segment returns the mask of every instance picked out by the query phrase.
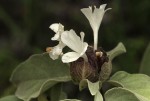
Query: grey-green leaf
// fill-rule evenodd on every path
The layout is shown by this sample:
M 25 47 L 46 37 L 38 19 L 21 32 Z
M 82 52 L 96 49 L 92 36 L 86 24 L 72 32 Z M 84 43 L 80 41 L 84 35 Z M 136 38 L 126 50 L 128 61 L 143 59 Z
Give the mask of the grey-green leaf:
M 100 92 L 99 93 L 98 91 L 94 97 L 94 101 L 103 101 L 103 98 Z
M 140 100 L 134 95 L 135 94 L 123 88 L 118 87 L 120 88 L 115 87 L 115 88 L 109 90 L 105 93 L 105 97 L 104 95 L 106 101 L 143 101 L 141 100 Z
M 29 101 L 30 99 L 35 98 L 41 94 L 41 93 L 50 88 L 56 84 L 60 82 L 65 82 L 71 80 L 71 78 L 69 72 L 69 68 L 67 65 L 67 64 L 62 63 L 61 60 L 53 60 L 49 57 L 48 53 L 43 53 L 45 54 L 37 54 L 32 56 L 24 62 L 19 65 L 14 71 L 10 79 L 13 83 L 17 85 L 17 89 L 16 94 L 17 97 L 24 100 L 25 101 Z
M 117 86 L 120 86 L 127 90 L 131 92 L 139 99 L 143 99 L 143 101 L 150 101 L 150 77 L 146 75 L 142 74 L 130 74 L 126 72 L 122 71 L 120 71 L 116 73 L 109 79 L 111 80 L 107 81 Z
M 102 65 L 99 77 L 100 81 L 103 82 L 107 80 L 109 78 L 112 71 L 112 65 L 111 61 L 107 62 L 106 62 Z
M 87 79 L 83 79 L 85 80 L 80 81 L 79 88 L 81 90 L 85 88 L 86 87 L 88 87 L 91 94 L 92 95 L 96 95 L 97 92 L 99 92 L 100 86 L 100 81 L 98 81 L 94 83 L 91 82 Z
M 109 57 L 110 61 L 111 61 L 117 56 L 121 54 L 126 52 L 126 49 L 122 42 L 119 42 L 117 46 L 113 49 L 111 51 L 107 52 L 107 54 Z
M 62 100 L 59 101 L 80 101 L 82 100 L 74 99 L 66 99 Z
M 150 76 L 150 42 L 145 52 L 142 60 L 140 69 L 140 73 L 142 73 L 146 74 Z
M 47 95 L 43 93 L 44 94 L 39 95 L 37 99 L 37 101 L 48 101 L 47 96 Z
M 13 95 L 12 95 L 8 96 L 7 96 L 0 99 L 0 101 L 23 101 L 19 99 L 15 96 Z
M 66 93 L 64 93 L 62 87 L 62 83 L 58 83 L 60 84 L 57 84 L 51 88 L 51 92 L 50 95 L 51 101 L 58 101 L 64 99 L 68 98 L 67 97 Z

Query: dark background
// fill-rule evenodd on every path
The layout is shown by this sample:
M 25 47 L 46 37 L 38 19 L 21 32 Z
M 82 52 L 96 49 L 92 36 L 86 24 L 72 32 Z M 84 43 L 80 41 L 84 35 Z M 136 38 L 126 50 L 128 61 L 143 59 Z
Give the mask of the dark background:
M 13 70 L 19 63 L 25 61 L 31 54 L 41 53 L 45 52 L 46 47 L 56 45 L 57 43 L 51 41 L 51 38 L 55 33 L 49 29 L 49 25 L 53 23 L 62 23 L 65 27 L 66 30 L 73 29 L 78 33 L 81 31 L 84 31 L 86 35 L 84 40 L 90 44 L 93 44 L 92 31 L 88 21 L 85 17 L 80 11 L 80 9 L 93 5 L 97 5 L 97 8 L 100 4 L 107 3 L 107 9 L 109 6 L 113 10 L 108 11 L 105 15 L 100 28 L 99 33 L 99 46 L 101 46 L 107 51 L 108 51 L 115 47 L 120 41 L 123 42 L 127 50 L 127 53 L 120 56 L 115 59 L 113 65 L 113 71 L 123 70 L 132 73 L 137 73 L 139 69 L 143 54 L 147 45 L 148 45 L 150 37 L 150 0 L 56 0 L 0 0 L 0 96 L 7 95 L 12 87 L 10 81 L 9 83 L 9 78 Z

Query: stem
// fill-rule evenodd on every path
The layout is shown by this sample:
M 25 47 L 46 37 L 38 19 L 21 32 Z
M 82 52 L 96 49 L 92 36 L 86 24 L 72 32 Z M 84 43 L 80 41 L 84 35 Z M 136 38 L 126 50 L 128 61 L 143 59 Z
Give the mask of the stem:
M 98 42 L 98 30 L 94 30 L 93 33 L 94 31 L 94 50 L 97 50 Z

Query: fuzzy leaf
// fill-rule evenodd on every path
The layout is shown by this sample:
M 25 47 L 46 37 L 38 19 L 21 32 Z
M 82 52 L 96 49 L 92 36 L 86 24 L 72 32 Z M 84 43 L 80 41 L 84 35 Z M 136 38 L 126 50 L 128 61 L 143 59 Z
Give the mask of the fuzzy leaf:
M 109 78 L 112 71 L 112 65 L 111 61 L 107 62 L 106 62 L 102 65 L 99 77 L 100 81 L 103 82 L 107 80 Z
M 150 76 L 150 42 L 145 52 L 142 60 L 140 69 L 140 73 L 142 73 L 146 74 Z
M 74 99 L 66 99 L 62 100 L 59 101 L 80 101 L 82 100 Z
M 86 87 L 88 87 L 91 94 L 92 95 L 96 95 L 97 92 L 99 92 L 100 86 L 100 82 L 99 81 L 94 83 L 91 82 L 87 79 L 85 79 L 81 81 L 79 85 L 79 89 L 81 90 L 85 88 Z
M 15 96 L 13 95 L 12 95 L 8 96 L 7 96 L 0 99 L 0 101 L 23 101 L 19 99 Z
M 115 48 L 108 52 L 107 53 L 108 57 L 109 55 L 110 62 L 112 60 L 117 56 L 121 54 L 126 52 L 126 49 L 124 45 L 122 45 L 124 44 L 120 42 Z
M 138 99 L 142 99 L 142 101 L 150 101 L 150 77 L 146 75 L 142 74 L 130 74 L 126 72 L 122 71 L 120 71 L 116 73 L 109 79 L 111 80 L 107 81 L 117 86 L 120 86 L 125 89 L 129 91 L 135 95 Z
M 48 101 L 47 96 L 47 95 L 43 93 L 44 94 L 40 94 L 37 99 L 37 101 Z
M 94 97 L 94 101 L 103 101 L 103 98 L 100 92 L 99 93 L 98 91 Z
M 10 79 L 13 83 L 17 85 L 17 89 L 16 94 L 17 97 L 24 100 L 24 101 L 28 101 L 32 98 L 35 98 L 41 94 L 41 93 L 50 88 L 56 84 L 60 82 L 65 82 L 70 80 L 71 78 L 69 74 L 69 67 L 65 64 L 64 64 L 59 60 L 52 60 L 47 53 L 43 53 L 45 54 L 37 54 L 32 56 L 24 62 L 19 65 L 14 71 Z
M 133 95 L 135 94 L 131 92 L 130 91 L 123 88 L 119 88 L 115 87 L 115 88 L 108 90 L 105 94 L 105 100 L 108 101 L 141 101 L 143 100 L 139 100 L 136 96 L 137 95 Z
M 62 99 L 66 99 L 67 97 L 67 95 L 63 92 L 62 88 L 62 84 L 58 84 L 54 86 L 51 88 L 51 95 L 50 93 L 51 96 L 50 97 L 52 101 L 58 101 Z

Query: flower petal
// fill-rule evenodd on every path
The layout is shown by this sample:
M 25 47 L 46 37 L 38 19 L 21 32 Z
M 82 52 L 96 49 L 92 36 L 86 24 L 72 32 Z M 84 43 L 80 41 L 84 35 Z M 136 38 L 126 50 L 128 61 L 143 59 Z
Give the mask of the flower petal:
M 81 12 L 85 15 L 89 22 L 93 30 L 94 21 L 92 12 L 92 8 L 90 6 L 89 8 L 85 8 L 81 9 Z
M 80 32 L 81 40 L 83 44 L 84 41 L 84 36 L 85 36 L 84 32 Z
M 57 46 L 53 47 L 53 49 L 49 52 L 49 56 L 54 60 L 59 58 L 59 56 L 63 54 L 62 51 L 62 50 L 65 46 L 61 41 Z
M 104 10 L 107 4 L 104 4 L 100 5 L 99 9 L 103 9 Z
M 92 8 L 91 7 L 87 8 L 85 8 L 81 9 L 82 12 L 86 17 L 88 19 L 91 26 L 93 30 L 98 30 L 102 20 L 103 16 L 106 11 L 110 9 L 111 8 L 109 8 L 105 10 L 106 4 L 102 4 L 104 5 L 100 5 L 99 9 L 98 7 L 97 9 L 95 5 L 94 8 L 94 9 L 92 13 Z
M 81 9 L 81 12 L 85 15 L 89 22 L 94 33 L 94 49 L 97 50 L 98 40 L 98 31 L 103 17 L 105 12 L 110 9 L 111 8 L 109 8 L 105 10 L 106 4 L 103 4 L 102 6 L 101 4 L 99 8 L 96 8 L 96 6 L 94 6 L 94 10 L 92 12 L 92 7 L 86 8 Z
M 59 23 L 55 23 L 49 26 L 49 28 L 55 32 L 56 34 L 59 28 Z
M 80 52 L 80 56 L 81 56 L 86 52 L 88 45 L 85 41 L 82 46 L 82 51 Z
M 50 39 L 52 40 L 58 40 L 60 36 L 59 33 L 57 33 L 54 35 L 55 36 Z
M 62 56 L 62 61 L 63 63 L 67 63 L 72 62 L 78 59 L 80 56 L 78 53 L 74 52 L 69 52 L 65 54 Z
M 82 42 L 79 36 L 78 37 L 74 30 L 69 30 L 71 31 L 66 31 L 62 33 L 61 38 L 62 42 L 66 45 L 73 50 L 78 53 L 81 53 L 82 51 Z
M 49 53 L 50 59 L 51 57 L 54 61 L 55 60 L 59 58 L 59 55 L 53 54 L 53 51 L 50 51 Z
M 62 24 L 58 23 L 53 23 L 55 24 L 52 24 L 49 28 L 53 30 L 56 34 L 55 33 L 54 37 L 51 38 L 51 40 L 59 40 L 60 38 L 61 33 L 64 31 L 64 26 Z

